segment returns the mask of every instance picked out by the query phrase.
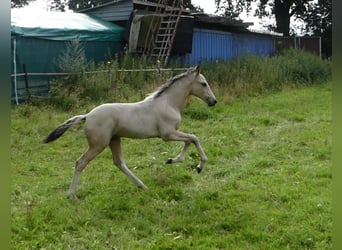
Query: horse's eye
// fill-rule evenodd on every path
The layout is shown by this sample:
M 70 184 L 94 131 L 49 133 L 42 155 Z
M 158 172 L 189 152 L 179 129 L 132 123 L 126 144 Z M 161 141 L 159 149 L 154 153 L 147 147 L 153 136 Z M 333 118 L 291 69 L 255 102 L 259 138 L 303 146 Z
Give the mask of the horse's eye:
M 208 85 L 204 82 L 203 82 L 200 84 L 204 87 L 206 87 Z

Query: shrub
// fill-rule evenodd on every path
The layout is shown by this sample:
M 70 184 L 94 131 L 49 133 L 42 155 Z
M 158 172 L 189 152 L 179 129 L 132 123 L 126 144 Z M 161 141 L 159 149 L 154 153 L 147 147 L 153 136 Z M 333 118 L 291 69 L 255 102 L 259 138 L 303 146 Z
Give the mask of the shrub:
M 330 62 L 326 60 L 322 60 L 318 57 L 310 53 L 305 52 L 300 50 L 295 50 L 291 49 L 283 52 L 274 58 L 278 60 L 282 63 L 280 65 L 278 62 L 278 70 L 283 73 L 284 81 L 288 83 L 303 84 L 312 84 L 326 82 L 331 80 L 331 67 Z
M 84 49 L 82 44 L 79 41 L 75 40 L 70 42 L 66 43 L 66 49 L 56 60 L 56 64 L 60 71 L 64 73 L 70 74 L 57 80 L 52 82 L 51 87 L 49 94 L 50 98 L 50 104 L 68 110 L 75 106 L 78 102 L 78 98 L 77 94 L 80 90 L 81 85 L 85 80 L 85 72 L 90 64 L 86 59 Z

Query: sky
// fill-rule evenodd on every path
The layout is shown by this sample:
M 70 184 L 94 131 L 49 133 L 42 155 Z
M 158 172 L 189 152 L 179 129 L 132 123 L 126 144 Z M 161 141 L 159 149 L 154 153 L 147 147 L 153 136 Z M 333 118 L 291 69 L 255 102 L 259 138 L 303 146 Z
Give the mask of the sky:
M 192 0 L 192 4 L 195 5 L 200 6 L 203 10 L 204 8 L 204 12 L 208 14 L 215 14 L 216 8 L 215 4 L 215 0 Z M 242 13 L 239 17 L 243 22 L 251 22 L 255 24 L 251 26 L 251 28 L 259 30 L 263 30 L 262 26 L 259 19 L 258 18 L 251 15 L 248 16 L 246 13 Z
M 203 10 L 204 8 L 204 12 L 210 14 L 214 14 L 216 9 L 215 4 L 215 0 L 193 0 L 191 1 L 193 5 L 200 6 Z
M 263 18 L 263 20 L 253 16 L 253 14 L 248 15 L 245 12 L 240 14 L 239 18 L 244 22 L 251 22 L 255 25 L 251 25 L 249 28 L 255 31 L 261 31 L 263 32 L 268 30 L 262 26 L 266 24 L 271 24 L 275 25 L 275 21 L 274 18 Z M 205 13 L 210 14 L 215 14 L 216 8 L 215 4 L 215 0 L 192 0 L 192 4 L 195 5 L 199 6 L 203 9 Z M 301 21 L 297 20 L 293 17 L 291 17 L 291 28 L 295 30 L 297 35 L 303 35 L 301 29 L 304 25 L 305 24 Z M 257 8 L 255 3 L 255 7 L 253 8 Z M 253 7 L 253 2 L 252 4 L 252 9 Z
M 33 0 L 35 1 L 30 2 L 28 6 L 23 7 L 25 8 L 20 8 L 26 11 L 30 11 L 30 13 L 38 13 L 42 11 L 49 11 L 48 3 L 52 1 L 46 0 Z M 71 11 L 67 9 L 66 7 L 66 11 Z
M 199 6 L 203 9 L 205 13 L 210 14 L 215 14 L 216 8 L 215 4 L 215 0 L 192 0 L 192 4 L 195 5 Z M 27 7 L 23 8 L 30 11 L 30 13 L 36 13 L 34 12 L 44 11 L 48 10 L 47 3 L 50 1 L 46 0 L 35 0 Z M 250 15 L 249 16 L 245 13 L 243 13 L 238 17 L 244 22 L 251 22 L 255 24 L 249 27 L 252 29 L 257 30 L 264 30 L 266 29 L 262 27 L 261 21 L 257 18 Z
M 36 0 L 32 2 L 27 6 L 22 9 L 30 10 L 31 13 L 42 11 L 44 11 L 48 10 L 47 5 L 47 1 L 43 0 Z

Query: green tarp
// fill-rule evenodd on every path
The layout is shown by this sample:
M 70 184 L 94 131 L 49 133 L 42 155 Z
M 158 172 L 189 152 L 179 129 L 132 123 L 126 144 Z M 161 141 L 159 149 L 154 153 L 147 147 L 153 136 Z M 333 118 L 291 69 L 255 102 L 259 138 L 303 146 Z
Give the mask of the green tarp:
M 48 12 L 32 13 L 18 9 L 11 12 L 11 33 L 12 67 L 12 100 L 18 102 L 18 98 L 25 99 L 25 82 L 23 76 L 14 76 L 23 72 L 24 64 L 28 73 L 59 73 L 56 60 L 66 49 L 67 45 L 70 41 L 77 40 L 83 46 L 86 58 L 91 61 L 98 62 L 109 60 L 114 58 L 116 53 L 122 51 L 124 44 L 124 28 L 101 19 L 90 15 L 80 13 L 60 12 Z M 46 93 L 48 88 L 48 83 L 54 76 L 35 75 L 28 78 L 28 85 L 32 93 Z
M 124 28 L 96 17 L 81 13 L 59 12 L 43 12 L 35 14 L 28 12 L 12 10 L 11 17 L 11 34 L 16 36 L 29 37 L 33 37 L 42 39 L 64 41 L 77 39 L 81 41 L 122 41 L 122 35 L 124 31 Z

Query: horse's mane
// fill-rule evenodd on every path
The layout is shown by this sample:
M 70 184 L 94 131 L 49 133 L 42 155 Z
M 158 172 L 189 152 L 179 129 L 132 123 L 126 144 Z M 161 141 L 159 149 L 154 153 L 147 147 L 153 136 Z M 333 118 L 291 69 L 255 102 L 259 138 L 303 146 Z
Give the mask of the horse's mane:
M 156 91 L 151 93 L 147 98 L 157 98 L 160 96 L 176 82 L 181 79 L 185 77 L 189 74 L 193 72 L 194 70 L 195 69 L 190 69 L 185 72 L 175 76 L 171 78 L 164 84 L 159 87 Z

